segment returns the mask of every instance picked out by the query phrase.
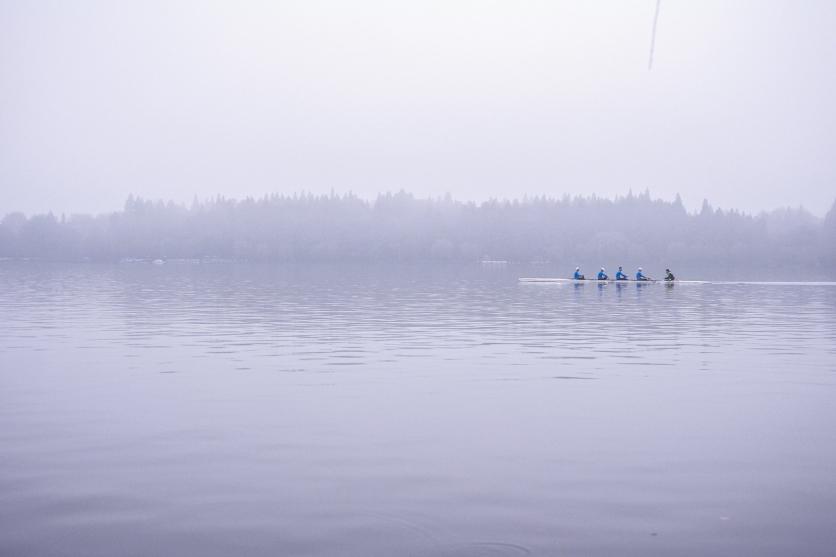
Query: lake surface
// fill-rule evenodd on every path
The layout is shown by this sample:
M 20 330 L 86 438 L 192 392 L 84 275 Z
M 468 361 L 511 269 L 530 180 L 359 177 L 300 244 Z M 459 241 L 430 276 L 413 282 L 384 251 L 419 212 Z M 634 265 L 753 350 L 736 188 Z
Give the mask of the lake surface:
M 201 555 L 393 556 L 834 555 L 836 532 L 836 285 L 655 284 L 651 285 L 519 284 L 516 278 L 536 271 L 511 267 L 327 266 L 289 267 L 237 264 L 180 264 L 60 265 L 2 262 L 0 276 L 0 554 L 22 556 Z

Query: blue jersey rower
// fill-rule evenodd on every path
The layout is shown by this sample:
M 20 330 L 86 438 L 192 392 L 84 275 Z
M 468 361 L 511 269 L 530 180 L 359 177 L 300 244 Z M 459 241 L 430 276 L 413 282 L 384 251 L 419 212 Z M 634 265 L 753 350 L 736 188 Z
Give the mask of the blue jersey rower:
M 575 271 L 573 277 L 576 280 L 585 280 L 585 276 L 580 272 L 580 267 L 578 266 Z
M 605 267 L 601 267 L 601 269 L 598 274 L 597 277 L 598 280 L 608 280 L 608 276 L 605 271 Z
M 619 266 L 616 275 L 616 280 L 618 281 L 629 280 L 628 276 L 627 274 L 623 272 L 623 270 L 622 266 Z
M 643 274 L 642 269 L 643 268 L 639 267 L 636 274 L 636 280 L 639 281 L 646 281 L 651 280 L 651 279 Z

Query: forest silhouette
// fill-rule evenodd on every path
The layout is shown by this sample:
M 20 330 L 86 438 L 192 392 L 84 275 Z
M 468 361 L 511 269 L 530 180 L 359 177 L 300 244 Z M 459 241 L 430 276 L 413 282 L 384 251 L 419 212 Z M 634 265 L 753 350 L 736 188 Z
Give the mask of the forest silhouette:
M 191 206 L 130 196 L 121 211 L 101 215 L 7 214 L 0 223 L 0 257 L 57 260 L 117 261 L 127 259 L 224 259 L 270 261 L 475 261 L 486 259 L 519 262 L 632 261 L 664 265 L 693 264 L 774 267 L 802 266 L 821 270 L 836 269 L 836 203 L 822 220 L 801 208 L 750 215 L 734 210 L 713 209 L 706 200 L 699 212 L 687 212 L 678 195 L 673 202 L 652 198 L 648 192 L 611 199 L 596 197 L 530 197 L 519 200 L 492 200 L 480 203 L 456 201 L 450 197 L 424 199 L 402 192 L 381 194 L 372 202 L 353 195 L 276 194 L 240 200 L 217 197 L 202 202 L 195 199 Z

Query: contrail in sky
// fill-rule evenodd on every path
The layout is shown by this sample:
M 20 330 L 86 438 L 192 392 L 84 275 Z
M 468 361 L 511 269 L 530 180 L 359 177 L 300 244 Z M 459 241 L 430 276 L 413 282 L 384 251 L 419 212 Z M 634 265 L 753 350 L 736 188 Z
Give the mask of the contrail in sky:
M 662 0 L 657 0 L 656 5 L 655 13 L 653 23 L 650 51 L 649 59 L 648 70 L 652 69 L 653 60 L 655 45 L 656 31 L 661 1 Z

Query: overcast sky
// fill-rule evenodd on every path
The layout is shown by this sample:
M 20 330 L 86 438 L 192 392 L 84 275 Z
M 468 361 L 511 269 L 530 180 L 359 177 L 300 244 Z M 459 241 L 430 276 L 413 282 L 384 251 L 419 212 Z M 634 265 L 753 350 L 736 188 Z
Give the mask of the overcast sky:
M 532 194 L 596 194 L 608 196 L 649 189 L 654 196 L 672 198 L 678 191 L 689 208 L 697 208 L 705 197 L 718 206 L 755 211 L 799 204 L 822 216 L 836 199 L 836 3 L 831 0 L 662 0 L 653 70 L 647 67 L 655 0 L 579 1 L 462 1 L 136 2 L 57 2 L 0 0 L 0 211 L 98 212 L 120 208 L 128 194 L 187 201 L 219 194 L 236 197 L 277 191 L 354 192 L 366 197 L 402 188 L 420 195 L 444 195 L 476 200 Z

